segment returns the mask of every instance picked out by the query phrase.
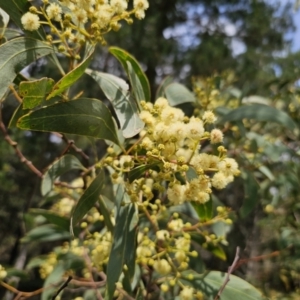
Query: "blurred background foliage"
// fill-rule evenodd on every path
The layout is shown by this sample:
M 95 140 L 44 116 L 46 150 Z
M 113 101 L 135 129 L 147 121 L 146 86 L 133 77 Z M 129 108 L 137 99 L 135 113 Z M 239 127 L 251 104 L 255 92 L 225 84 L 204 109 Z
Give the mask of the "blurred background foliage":
M 226 124 L 226 147 L 241 166 L 242 174 L 230 187 L 216 195 L 215 201 L 231 207 L 235 213 L 235 224 L 229 235 L 229 245 L 224 248 L 228 258 L 225 262 L 204 251 L 208 268 L 226 271 L 234 256 L 236 247 L 241 246 L 244 262 L 235 273 L 245 278 L 265 292 L 272 299 L 296 299 L 300 292 L 300 187 L 299 183 L 300 167 L 299 161 L 300 147 L 297 129 L 291 128 L 281 119 L 276 123 L 241 118 L 230 123 L 226 123 L 226 114 L 234 108 L 264 104 L 287 113 L 293 120 L 295 127 L 299 128 L 300 92 L 298 88 L 300 52 L 292 53 L 290 37 L 294 29 L 292 3 L 286 1 L 232 0 L 176 0 L 170 1 L 152 0 L 145 20 L 130 25 L 124 24 L 121 31 L 107 35 L 107 44 L 122 47 L 138 59 L 144 68 L 149 79 L 154 98 L 155 92 L 161 81 L 169 75 L 193 89 L 199 100 L 198 107 L 184 107 L 186 111 L 200 110 L 206 105 L 200 102 L 217 90 L 218 96 L 209 100 L 210 109 L 216 110 L 221 124 Z M 34 256 L 46 253 L 54 246 L 49 242 L 40 244 L 36 247 L 20 242 L 30 227 L 30 216 L 27 211 L 32 208 L 47 207 L 40 194 L 40 179 L 21 162 L 2 135 L 0 142 L 0 242 L 0 264 L 13 266 L 22 269 L 27 261 Z M 59 138 L 49 134 L 23 131 L 15 128 L 8 131 L 11 137 L 16 142 L 24 155 L 42 172 L 68 146 Z M 93 61 L 92 68 L 118 75 L 124 75 L 118 63 L 108 52 L 106 47 L 100 47 Z M 42 59 L 25 70 L 26 76 L 59 78 L 54 68 Z M 95 144 L 84 138 L 70 137 L 92 159 L 104 149 L 100 142 Z M 11 94 L 2 105 L 2 121 L 7 126 L 18 103 Z M 84 77 L 74 89 L 74 95 L 83 90 L 89 96 L 102 93 Z M 27 282 L 23 279 L 19 288 L 32 290 L 35 284 L 39 286 L 38 280 Z

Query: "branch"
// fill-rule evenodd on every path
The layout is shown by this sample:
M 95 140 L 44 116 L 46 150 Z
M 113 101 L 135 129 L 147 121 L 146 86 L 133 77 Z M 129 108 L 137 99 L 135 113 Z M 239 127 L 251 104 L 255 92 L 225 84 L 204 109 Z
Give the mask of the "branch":
M 52 284 L 46 287 L 41 288 L 31 292 L 26 292 L 20 291 L 14 287 L 8 284 L 3 281 L 0 281 L 0 285 L 1 285 L 8 290 L 15 294 L 16 294 L 15 300 L 21 299 L 26 299 L 42 293 L 43 291 L 53 287 L 56 285 Z M 52 298 L 52 300 L 54 300 L 62 290 L 63 289 L 71 282 L 73 284 L 77 286 L 84 287 L 91 287 L 93 288 L 98 287 L 102 287 L 106 285 L 106 280 L 98 282 L 88 282 L 84 280 L 76 280 L 69 276 L 65 283 L 62 286 Z
M 54 184 L 55 186 L 66 187 L 69 189 L 84 189 L 84 186 L 73 186 L 70 184 L 63 182 L 59 181 L 55 181 Z
M 52 298 L 52 300 L 55 300 L 56 298 L 63 289 L 66 288 L 72 279 L 72 276 L 69 276 L 62 286 L 61 286 Z
M 231 266 L 230 266 L 224 282 L 217 294 L 214 300 L 219 300 L 221 295 L 229 281 L 230 281 L 230 275 L 235 269 L 237 264 L 238 264 L 240 256 L 239 257 L 240 251 L 240 247 L 237 247 L 236 250 L 236 252 L 234 260 Z
M 22 104 L 23 102 L 22 98 L 20 97 L 12 84 L 9 86 L 9 88 L 12 92 L 19 103 Z
M 26 157 L 25 157 L 17 146 L 18 145 L 17 142 L 13 141 L 10 137 L 4 124 L 1 120 L 0 122 L 0 129 L 2 132 L 4 136 L 4 138 L 10 146 L 14 148 L 15 152 L 20 159 L 20 161 L 26 165 L 29 169 L 39 177 L 42 178 L 43 176 L 43 174 L 34 166 L 32 162 L 26 159 Z
M 12 286 L 2 281 L 1 280 L 0 284 L 5 288 L 15 294 L 17 294 L 17 295 L 15 299 L 20 299 L 21 297 L 28 298 L 42 293 L 45 289 L 46 288 L 41 288 L 32 292 L 23 292 L 18 290 Z
M 70 140 L 63 134 L 62 133 L 61 137 L 67 144 L 67 148 L 66 148 L 61 156 L 62 156 L 70 149 L 68 148 L 73 148 L 73 150 L 77 153 L 79 153 L 82 157 L 88 161 L 89 160 L 89 156 L 88 155 L 84 153 L 84 151 L 76 146 L 74 140 Z

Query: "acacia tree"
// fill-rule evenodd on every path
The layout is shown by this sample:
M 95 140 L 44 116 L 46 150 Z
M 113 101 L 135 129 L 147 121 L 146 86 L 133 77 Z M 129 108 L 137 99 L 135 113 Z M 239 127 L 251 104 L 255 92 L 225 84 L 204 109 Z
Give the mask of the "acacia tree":
M 1 83 L 0 89 L 3 105 L 12 100 L 9 90 L 20 103 L 14 114 L 1 120 L 1 129 L 6 140 L 21 160 L 41 181 L 38 207 L 26 214 L 26 235 L 21 241 L 28 245 L 39 245 L 43 253 L 29 247 L 25 273 L 13 269 L 1 267 L 1 286 L 21 297 L 28 298 L 42 293 L 42 299 L 54 299 L 61 292 L 65 298 L 103 299 L 124 298 L 145 299 L 171 298 L 188 299 L 231 299 L 263 299 L 262 294 L 247 282 L 230 274 L 244 262 L 239 260 L 239 248 L 234 249 L 235 258 L 227 274 L 206 269 L 201 258 L 204 250 L 221 259 L 226 259 L 224 248 L 227 244 L 227 235 L 235 217 L 229 203 L 222 203 L 214 195 L 232 183 L 241 172 L 236 161 L 242 153 L 225 148 L 224 135 L 231 135 L 235 130 L 225 122 L 239 122 L 245 118 L 277 122 L 293 131 L 295 124 L 285 113 L 268 106 L 254 105 L 233 110 L 219 109 L 219 123 L 211 110 L 218 108 L 217 103 L 230 101 L 228 90 L 221 94 L 213 79 L 206 85 L 195 79 L 193 93 L 180 84 L 164 81 L 157 92 L 155 102 L 151 103 L 151 89 L 144 71 L 132 55 L 118 47 L 110 47 L 109 51 L 120 63 L 128 77 L 131 87 L 122 79 L 112 74 L 90 69 L 96 45 L 103 45 L 111 30 L 118 30 L 122 19 L 131 24 L 134 18 L 143 19 L 149 3 L 144 0 L 135 0 L 129 9 L 127 1 L 116 0 L 109 3 L 98 1 L 45 1 L 39 6 L 30 6 L 26 0 L 12 3 L 0 0 L 1 13 L 6 26 L 10 17 L 22 32 L 4 28 L 0 53 L 3 64 L 0 71 L 5 79 Z M 65 149 L 61 143 L 51 154 L 50 158 L 56 157 L 43 172 L 28 160 L 15 142 L 10 138 L 9 130 L 21 130 L 34 137 L 35 131 L 46 132 L 45 140 L 61 140 L 67 143 Z M 26 78 L 18 72 L 36 60 L 50 64 L 58 70 L 59 77 Z M 23 293 L 12 286 L 12 276 L 34 276 L 33 268 L 38 268 L 43 288 Z M 90 141 L 92 151 L 85 153 L 71 139 L 74 135 Z M 88 76 L 91 86 L 96 86 L 108 100 L 99 99 L 99 93 L 81 87 L 82 76 Z M 176 105 L 190 103 L 194 109 L 193 115 L 186 115 Z M 243 171 L 242 176 L 255 188 L 255 180 L 251 174 Z M 245 215 L 253 201 L 246 201 L 242 210 Z M 80 291 L 71 289 L 80 286 Z M 57 287 L 64 282 L 62 289 Z

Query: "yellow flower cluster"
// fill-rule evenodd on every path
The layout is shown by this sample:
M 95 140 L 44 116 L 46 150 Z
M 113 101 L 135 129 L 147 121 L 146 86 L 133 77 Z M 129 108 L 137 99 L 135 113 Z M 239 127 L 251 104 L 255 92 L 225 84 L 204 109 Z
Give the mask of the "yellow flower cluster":
M 75 201 L 70 197 L 64 197 L 61 199 L 52 206 L 51 210 L 55 212 L 56 212 L 62 216 L 69 216 L 75 204 Z
M 197 257 L 198 255 L 197 251 L 191 249 L 191 235 L 186 230 L 192 225 L 188 223 L 184 224 L 183 220 L 179 217 L 177 213 L 174 213 L 167 226 L 168 230 L 165 229 L 157 230 L 154 237 L 152 232 L 146 226 L 143 231 L 138 233 L 138 245 L 136 253 L 136 262 L 142 266 L 151 266 L 155 271 L 157 275 L 163 277 L 164 281 L 158 281 L 163 283 L 159 286 L 163 292 L 167 292 L 173 286 L 179 283 L 179 285 L 182 289 L 179 295 L 179 299 L 203 299 L 203 295 L 200 291 L 196 291 L 192 288 L 184 285 L 181 281 L 182 277 L 182 271 L 187 270 L 189 266 L 190 257 Z M 192 280 L 193 276 L 191 274 L 184 278 L 187 280 Z
M 138 235 L 138 246 L 136 251 L 137 263 L 144 265 L 151 265 L 157 273 L 161 275 L 167 275 L 176 274 L 177 269 L 184 270 L 188 268 L 189 256 L 195 257 L 198 255 L 196 251 L 190 251 L 191 241 L 190 234 L 181 232 L 179 236 L 179 232 L 170 232 L 166 230 L 158 230 L 156 233 L 156 238 L 152 239 L 148 236 L 147 231 L 144 233 L 140 232 Z
M 223 140 L 223 133 L 218 129 L 214 128 L 209 132 L 205 130 L 206 124 L 212 124 L 217 120 L 212 111 L 206 111 L 201 119 L 194 117 L 189 118 L 185 116 L 182 110 L 170 106 L 166 98 L 159 98 L 154 104 L 142 102 L 142 110 L 139 117 L 145 122 L 146 126 L 140 147 L 147 151 L 148 163 L 160 162 L 160 171 L 154 177 L 154 183 L 163 179 L 169 182 L 167 190 L 167 195 L 170 202 L 174 205 L 181 204 L 186 201 L 195 201 L 201 203 L 207 202 L 210 198 L 211 188 L 223 189 L 239 174 L 238 165 L 234 159 L 226 157 L 226 150 L 221 144 L 218 148 L 218 155 L 199 152 L 202 143 L 209 140 L 211 144 L 220 144 Z M 194 176 L 189 176 L 194 171 Z M 181 180 L 178 179 L 181 174 Z
M 57 258 L 57 254 L 53 252 L 52 252 L 48 254 L 46 260 L 44 260 L 42 264 L 41 263 L 39 271 L 41 279 L 45 279 L 53 270 L 58 261 Z
M 0 281 L 4 279 L 7 275 L 7 271 L 5 269 L 1 264 L 0 267 Z
M 128 154 L 117 157 L 112 148 L 108 148 L 108 156 L 105 160 L 106 164 L 112 167 L 115 171 L 112 175 L 112 182 L 118 184 L 124 184 L 132 202 L 149 201 L 153 198 L 153 189 L 166 194 L 171 205 L 179 205 L 187 201 L 202 203 L 209 201 L 212 188 L 223 189 L 240 173 L 237 162 L 233 159 L 226 156 L 227 150 L 220 144 L 223 140 L 223 132 L 215 127 L 210 132 L 205 130 L 206 126 L 211 128 L 216 120 L 214 113 L 210 111 L 206 111 L 201 118 L 185 116 L 182 110 L 170 106 L 166 98 L 160 98 L 153 104 L 142 101 L 141 105 L 143 109 L 140 113 L 140 117 L 146 125 L 141 134 L 140 142 L 132 149 L 133 155 Z M 146 174 L 131 182 L 124 180 L 124 175 L 136 167 L 145 165 Z M 216 148 L 212 154 L 201 153 L 201 144 L 209 142 Z
M 94 266 L 100 271 L 104 270 L 103 269 L 103 265 L 107 264 L 111 249 L 112 243 L 112 236 L 110 232 L 106 232 L 102 234 L 96 232 L 93 235 L 94 238 L 87 241 L 87 246 L 91 249 L 92 247 L 91 254 L 91 259 L 93 266 Z
M 206 78 L 202 78 L 196 77 L 192 78 L 193 90 L 196 97 L 196 111 L 203 109 L 207 110 L 210 109 L 215 109 L 219 107 L 224 106 L 231 108 L 237 108 L 239 105 L 239 91 L 232 86 L 236 79 L 233 73 L 227 71 L 220 74 L 221 75 L 216 75 Z
M 58 37 L 57 41 L 61 41 L 64 44 L 68 43 L 79 44 L 87 40 L 91 42 L 104 42 L 103 35 L 112 30 L 118 30 L 121 26 L 120 21 L 124 20 L 131 25 L 133 21 L 131 17 L 133 15 L 138 19 L 143 19 L 145 16 L 145 12 L 148 8 L 149 4 L 147 0 L 133 0 L 133 8 L 128 11 L 128 0 L 61 0 L 59 1 L 43 0 L 44 5 L 38 10 L 36 7 L 32 6 L 29 11 L 22 16 L 21 21 L 25 30 L 33 31 L 38 30 L 41 24 L 45 24 L 50 26 L 52 35 L 48 39 L 52 41 L 52 36 Z M 60 27 L 54 25 L 52 21 L 60 22 Z M 40 16 L 46 19 L 46 21 L 41 21 Z
M 57 247 L 55 251 L 48 254 L 46 258 L 40 266 L 39 273 L 40 271 L 40 277 L 44 279 L 52 272 L 55 266 L 58 262 L 58 256 L 66 254 L 71 253 L 82 259 L 86 263 L 90 263 L 84 258 L 89 257 L 91 266 L 95 267 L 97 271 L 102 271 L 105 264 L 107 264 L 111 249 L 112 243 L 112 236 L 110 232 L 100 233 L 96 232 L 89 235 L 82 240 L 77 238 L 70 242 L 65 242 L 61 247 Z M 82 274 L 85 278 L 89 278 L 93 275 L 86 268 L 82 270 Z M 69 272 L 73 272 L 70 269 Z

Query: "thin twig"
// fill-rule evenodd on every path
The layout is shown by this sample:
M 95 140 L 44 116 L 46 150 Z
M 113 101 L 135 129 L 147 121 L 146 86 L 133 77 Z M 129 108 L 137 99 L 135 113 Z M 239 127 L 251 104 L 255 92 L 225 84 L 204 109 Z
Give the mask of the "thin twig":
M 240 247 L 237 247 L 236 250 L 236 252 L 234 260 L 232 264 L 229 268 L 224 282 L 217 294 L 214 300 L 219 300 L 221 295 L 229 281 L 230 281 L 230 276 L 236 267 L 236 266 L 238 263 L 240 256 L 239 257 L 240 251 Z
M 63 140 L 67 143 L 68 147 L 65 150 L 63 154 L 64 154 L 69 150 L 67 149 L 72 148 L 75 152 L 80 154 L 82 157 L 88 161 L 89 160 L 89 156 L 88 155 L 84 153 L 84 151 L 76 146 L 74 141 L 73 140 L 69 140 L 63 133 L 61 136 Z
M 52 300 L 55 300 L 56 298 L 63 289 L 66 288 L 72 279 L 72 276 L 69 276 L 62 286 L 61 286 L 52 298 Z
M 9 88 L 12 92 L 19 103 L 22 104 L 23 102 L 22 98 L 21 98 L 17 92 L 12 84 L 8 86 L 10 87 Z
M 97 299 L 102 300 L 103 300 L 102 296 L 98 289 L 97 290 L 97 285 L 96 285 L 93 277 L 93 273 L 92 264 L 90 258 L 87 253 L 85 249 L 84 254 L 84 256 L 87 268 L 88 268 L 91 278 L 91 282 L 95 285 L 93 287 L 95 291 Z
M 70 184 L 63 182 L 59 181 L 55 181 L 54 184 L 55 186 L 66 187 L 69 189 L 82 189 L 85 187 L 83 186 L 73 186 Z
M 32 292 L 24 292 L 20 291 L 6 283 L 2 281 L 0 283 L 3 287 L 17 295 L 15 299 L 20 299 L 21 297 L 25 297 L 25 299 L 42 293 L 45 289 L 46 288 L 41 288 Z M 47 287 L 50 288 L 51 286 Z
M 3 281 L 0 281 L 0 285 L 1 285 L 8 290 L 15 294 L 16 294 L 15 300 L 23 298 L 26 299 L 42 293 L 43 291 L 54 287 L 56 285 L 52 284 L 46 287 L 41 288 L 31 292 L 26 292 L 20 291 L 14 287 L 8 284 Z M 106 280 L 95 282 L 91 282 L 89 281 L 72 279 L 69 281 L 70 276 L 66 281 L 68 284 L 71 280 L 71 283 L 77 286 L 84 287 L 91 287 L 95 288 L 95 286 L 100 287 L 102 287 L 106 285 Z M 63 285 L 58 291 L 59 292 L 64 288 L 67 286 Z M 54 297 L 58 296 L 57 292 Z M 54 299 L 56 299 L 55 298 L 51 298 Z
M 96 281 L 91 282 L 93 281 L 89 281 L 77 280 L 73 279 L 72 281 L 72 285 L 73 284 L 77 286 L 84 287 L 102 287 L 106 285 L 106 281 L 100 281 L 94 282 Z
M 243 259 L 239 260 L 239 261 L 236 266 L 235 269 L 237 269 L 242 265 L 247 263 L 251 261 L 257 262 L 260 261 L 270 258 L 275 257 L 282 255 L 282 253 L 283 251 L 291 248 L 291 246 L 290 246 L 286 248 L 281 250 L 282 251 L 275 251 L 271 253 L 254 257 L 246 258 L 248 259 Z
M 116 287 L 118 288 L 115 289 L 125 297 L 125 299 L 131 300 L 135 300 L 135 298 L 131 297 L 124 289 Z
M 13 141 L 10 137 L 4 124 L 1 120 L 0 123 L 0 129 L 4 135 L 4 139 L 6 140 L 11 147 L 13 147 L 18 157 L 19 157 L 21 162 L 23 163 L 33 172 L 39 177 L 42 178 L 43 176 L 42 172 L 41 172 L 34 166 L 32 162 L 26 159 L 26 157 L 25 157 L 17 146 L 18 145 L 17 142 Z

